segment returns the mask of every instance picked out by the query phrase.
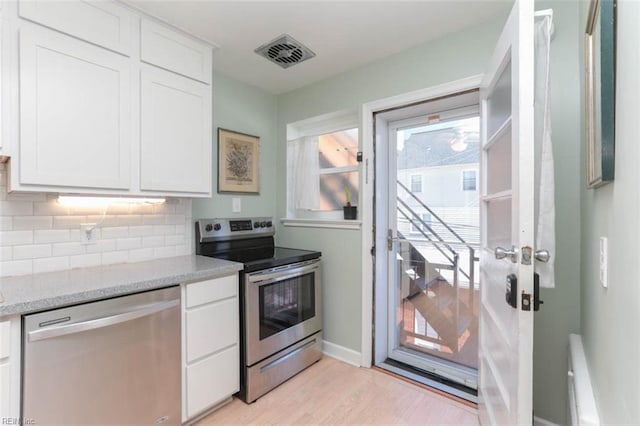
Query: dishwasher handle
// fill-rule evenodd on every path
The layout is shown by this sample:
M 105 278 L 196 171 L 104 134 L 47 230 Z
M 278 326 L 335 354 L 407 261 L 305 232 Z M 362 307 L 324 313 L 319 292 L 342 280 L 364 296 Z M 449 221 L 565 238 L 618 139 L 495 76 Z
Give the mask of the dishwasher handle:
M 44 328 L 32 331 L 28 333 L 28 338 L 30 342 L 42 340 L 105 327 L 137 319 L 179 306 L 181 300 L 175 299 L 165 302 L 156 303 L 149 305 L 145 305 L 139 309 L 128 311 L 123 313 L 90 320 L 71 324 Z

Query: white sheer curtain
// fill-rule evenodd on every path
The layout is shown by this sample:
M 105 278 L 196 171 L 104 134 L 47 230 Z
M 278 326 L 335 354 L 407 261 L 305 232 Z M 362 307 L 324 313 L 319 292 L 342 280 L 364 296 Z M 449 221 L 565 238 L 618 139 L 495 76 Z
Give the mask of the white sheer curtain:
M 307 136 L 292 140 L 287 142 L 288 176 L 287 188 L 288 194 L 288 202 L 291 209 L 298 210 L 319 209 L 320 205 L 319 170 L 319 161 L 318 140 L 318 136 Z
M 555 287 L 555 206 L 554 183 L 554 163 L 552 145 L 550 104 L 549 94 L 550 84 L 550 47 L 553 28 L 552 15 L 542 15 L 536 17 L 535 24 L 535 121 L 534 125 L 536 154 L 535 170 L 536 184 L 536 250 L 548 250 L 551 256 L 547 263 L 536 261 L 536 271 L 540 276 L 540 287 Z

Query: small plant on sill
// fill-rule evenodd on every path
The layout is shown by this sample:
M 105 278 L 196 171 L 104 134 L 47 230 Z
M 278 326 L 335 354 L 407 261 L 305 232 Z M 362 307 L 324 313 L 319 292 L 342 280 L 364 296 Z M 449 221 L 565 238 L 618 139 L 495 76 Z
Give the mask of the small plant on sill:
M 348 187 L 349 186 L 345 186 L 345 196 L 346 204 L 343 208 L 343 213 L 345 221 L 346 220 L 353 220 L 357 219 L 357 206 L 352 206 L 351 204 L 350 195 L 350 191 Z

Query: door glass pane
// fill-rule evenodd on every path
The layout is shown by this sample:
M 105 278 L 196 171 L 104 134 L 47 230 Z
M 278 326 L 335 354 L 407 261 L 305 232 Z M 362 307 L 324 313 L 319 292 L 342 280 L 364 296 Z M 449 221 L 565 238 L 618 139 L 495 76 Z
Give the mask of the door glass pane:
M 507 120 L 511 115 L 512 108 L 511 105 L 511 92 L 512 88 L 511 79 L 511 63 L 509 62 L 508 66 L 504 69 L 497 81 L 496 85 L 492 94 L 487 100 L 487 137 L 491 137 Z
M 395 250 L 396 273 L 395 281 L 397 330 L 397 349 L 391 357 L 404 362 L 407 356 L 412 359 L 412 365 L 428 369 L 431 362 L 451 361 L 455 367 L 476 369 L 478 338 L 477 330 L 479 283 L 476 258 L 479 245 L 479 194 L 477 181 L 480 155 L 479 115 L 468 115 L 464 117 L 398 130 L 396 141 L 396 167 L 397 173 L 396 228 L 399 239 Z
M 509 129 L 497 140 L 491 146 L 487 152 L 487 169 L 485 174 L 487 182 L 487 193 L 491 194 L 512 189 L 512 178 L 511 157 L 512 153 L 511 144 L 511 130 Z
M 511 202 L 511 198 L 489 201 L 487 204 L 486 214 L 487 228 L 487 247 L 492 250 L 499 246 L 507 249 L 511 247 Z
M 259 305 L 260 341 L 266 338 L 315 316 L 315 292 L 314 273 L 309 273 L 301 276 L 261 286 L 259 290 Z

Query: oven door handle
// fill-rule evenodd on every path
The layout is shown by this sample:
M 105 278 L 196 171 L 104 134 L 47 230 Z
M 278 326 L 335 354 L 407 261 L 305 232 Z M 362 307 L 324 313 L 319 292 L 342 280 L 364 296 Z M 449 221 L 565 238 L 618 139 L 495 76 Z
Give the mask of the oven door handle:
M 270 270 L 262 272 L 251 273 L 247 275 L 249 283 L 253 283 L 263 285 L 276 281 L 288 279 L 297 276 L 316 270 L 319 270 L 319 262 L 317 260 L 311 264 L 300 267 L 289 268 L 285 268 L 278 270 Z

